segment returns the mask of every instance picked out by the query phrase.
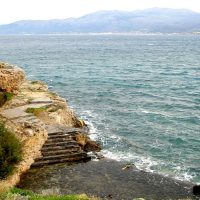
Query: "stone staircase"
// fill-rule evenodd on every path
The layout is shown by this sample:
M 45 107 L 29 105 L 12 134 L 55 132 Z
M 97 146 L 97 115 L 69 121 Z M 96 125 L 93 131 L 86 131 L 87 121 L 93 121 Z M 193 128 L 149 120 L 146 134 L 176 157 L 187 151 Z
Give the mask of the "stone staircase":
M 78 132 L 83 132 L 83 130 L 82 129 L 70 128 L 63 130 L 52 130 L 52 126 L 48 132 L 48 138 L 41 150 L 41 157 L 37 158 L 33 164 L 32 163 L 32 167 L 38 167 L 51 164 L 68 162 L 87 161 L 91 159 L 91 157 L 87 155 L 87 154 L 81 147 L 73 138 L 75 138 L 73 136 Z

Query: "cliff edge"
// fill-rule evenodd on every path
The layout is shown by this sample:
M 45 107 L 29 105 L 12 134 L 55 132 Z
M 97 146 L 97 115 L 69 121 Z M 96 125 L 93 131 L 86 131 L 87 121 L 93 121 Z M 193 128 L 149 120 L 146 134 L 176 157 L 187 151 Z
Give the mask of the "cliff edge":
M 69 150 L 74 146 L 67 147 L 64 145 L 68 145 L 65 140 L 79 147 L 76 153 L 81 153 L 82 157 L 80 158 L 89 158 L 87 154 L 88 151 L 96 150 L 100 150 L 100 146 L 95 142 L 90 140 L 89 136 L 87 134 L 88 130 L 84 121 L 78 119 L 72 110 L 68 106 L 65 99 L 61 98 L 55 93 L 49 91 L 48 86 L 40 81 L 30 81 L 26 79 L 24 71 L 19 67 L 0 62 L 0 120 L 4 122 L 7 128 L 15 134 L 23 145 L 23 159 L 16 167 L 15 172 L 5 180 L 0 180 L 0 189 L 12 186 L 19 182 L 21 174 L 28 170 L 37 159 L 41 159 L 45 160 L 44 164 L 51 164 L 43 154 L 41 150 L 45 143 L 49 150 L 50 146 L 52 149 L 64 146 L 72 158 L 74 154 Z M 60 149 L 59 155 L 56 155 L 57 161 L 73 161 L 73 159 L 63 160 L 64 155 L 60 156 L 60 152 L 66 152 L 66 150 Z M 58 145 L 58 136 L 61 137 L 62 141 Z M 70 136 L 70 142 L 68 138 L 66 139 L 66 134 Z M 71 134 L 71 135 L 65 133 L 67 129 Z M 52 159 L 52 155 L 47 157 Z M 78 156 L 74 160 L 78 161 Z M 59 135 L 55 135 L 58 131 Z M 59 133 L 64 133 L 64 136 Z M 51 153 L 52 151 L 47 153 Z

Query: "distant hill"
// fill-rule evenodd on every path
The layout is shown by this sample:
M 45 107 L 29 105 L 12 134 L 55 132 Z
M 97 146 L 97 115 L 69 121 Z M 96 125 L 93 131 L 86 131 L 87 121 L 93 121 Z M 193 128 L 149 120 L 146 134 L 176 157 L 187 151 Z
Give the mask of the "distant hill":
M 79 18 L 71 18 L 60 20 L 27 20 L 19 21 L 9 24 L 4 25 L 0 25 L 0 34 L 37 34 L 60 33 L 101 33 L 112 32 L 116 33 L 133 32 L 138 32 L 152 33 L 156 32 L 165 33 L 171 33 L 178 32 L 176 33 L 189 32 L 200 32 L 200 14 L 189 10 L 179 9 L 152 8 L 150 9 L 142 10 L 138 10 L 130 12 L 122 11 L 101 11 L 89 14 Z

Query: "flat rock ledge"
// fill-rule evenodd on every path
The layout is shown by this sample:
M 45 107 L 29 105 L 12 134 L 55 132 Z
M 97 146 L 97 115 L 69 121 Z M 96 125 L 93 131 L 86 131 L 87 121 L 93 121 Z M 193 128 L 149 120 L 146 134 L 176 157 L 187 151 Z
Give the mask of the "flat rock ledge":
M 23 159 L 16 167 L 15 173 L 5 180 L 0 180 L 0 189 L 6 187 L 10 187 L 17 184 L 19 182 L 21 174 L 28 170 L 31 166 L 35 167 L 57 163 L 66 162 L 86 161 L 91 159 L 87 152 L 96 151 L 100 151 L 100 146 L 95 141 L 91 141 L 88 134 L 89 130 L 83 120 L 79 120 L 74 113 L 68 106 L 65 99 L 61 98 L 55 93 L 49 91 L 47 85 L 40 81 L 32 81 L 26 80 L 23 70 L 15 66 L 0 62 L 0 92 L 11 92 L 12 96 L 0 105 L 0 120 L 3 121 L 8 129 L 15 133 L 23 145 Z

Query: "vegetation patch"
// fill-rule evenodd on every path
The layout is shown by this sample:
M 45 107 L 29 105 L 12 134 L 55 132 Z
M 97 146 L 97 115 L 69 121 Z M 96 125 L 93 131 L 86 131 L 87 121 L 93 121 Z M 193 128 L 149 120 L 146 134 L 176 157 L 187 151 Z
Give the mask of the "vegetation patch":
M 41 108 L 28 108 L 26 109 L 26 113 L 31 113 L 35 115 L 36 116 L 40 115 L 41 113 L 47 110 L 47 108 L 43 107 L 39 107 Z
M 5 94 L 5 98 L 7 102 L 8 101 L 12 99 L 14 95 L 12 94 L 14 93 L 10 93 L 6 92 Z
M 55 195 L 40 195 L 27 190 L 17 188 L 13 187 L 9 192 L 2 194 L 0 194 L 0 200 L 5 200 L 5 199 L 9 200 L 13 199 L 14 194 L 15 195 L 19 195 L 22 196 L 27 197 L 28 200 L 98 200 L 95 198 L 90 198 L 83 194 L 84 195 L 61 195 L 63 196 Z
M 40 83 L 40 82 L 36 80 L 37 81 L 31 81 L 31 84 L 36 84 Z
M 11 100 L 13 97 L 13 93 L 4 92 L 0 92 L 0 106 L 1 106 L 7 101 Z
M 12 133 L 5 128 L 4 124 L 0 122 L 0 179 L 4 179 L 5 178 L 12 173 L 14 169 L 16 164 L 20 161 L 21 161 L 22 155 L 22 146 L 17 137 Z

